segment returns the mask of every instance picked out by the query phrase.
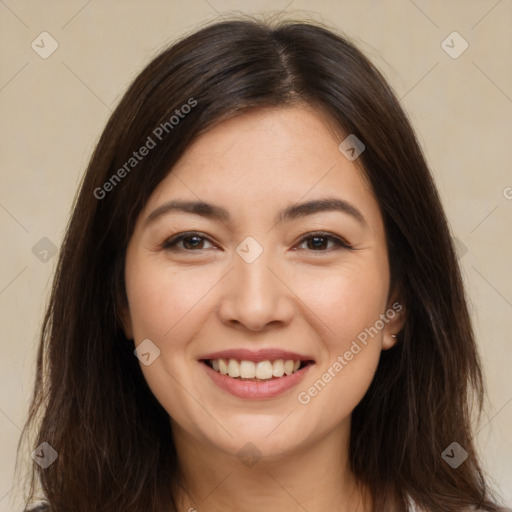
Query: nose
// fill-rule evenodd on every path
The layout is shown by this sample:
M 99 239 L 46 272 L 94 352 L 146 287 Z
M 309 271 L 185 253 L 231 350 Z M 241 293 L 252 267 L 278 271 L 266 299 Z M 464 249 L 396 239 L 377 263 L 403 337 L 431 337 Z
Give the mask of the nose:
M 283 265 L 278 265 L 267 256 L 268 252 L 264 251 L 255 261 L 249 263 L 237 254 L 234 254 L 233 267 L 226 277 L 218 312 L 219 316 L 223 323 L 240 328 L 240 326 L 252 331 L 264 330 L 270 326 L 283 327 L 291 322 L 294 312 L 294 295 L 289 286 L 283 271 Z

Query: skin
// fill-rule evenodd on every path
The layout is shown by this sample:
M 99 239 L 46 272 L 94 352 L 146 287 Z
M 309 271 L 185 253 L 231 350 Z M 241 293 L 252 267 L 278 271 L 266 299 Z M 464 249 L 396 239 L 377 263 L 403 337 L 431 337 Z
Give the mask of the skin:
M 347 364 L 308 404 L 299 403 L 298 394 L 308 390 L 349 348 L 358 335 L 385 314 L 397 299 L 391 291 L 388 256 L 383 220 L 376 199 L 355 162 L 349 161 L 337 148 L 342 139 L 322 115 L 305 105 L 283 108 L 254 110 L 222 122 L 199 137 L 155 190 L 139 216 L 127 252 L 125 272 L 128 306 L 124 311 L 124 334 L 137 345 L 149 337 L 161 353 L 149 366 L 140 365 L 150 388 L 169 415 L 184 479 L 179 493 L 180 510 L 236 511 L 282 510 L 360 512 L 370 509 L 362 502 L 367 490 L 358 487 L 347 465 L 351 414 L 372 382 L 381 351 L 392 347 L 403 322 L 403 312 L 395 315 Z M 213 384 L 198 359 L 209 352 L 235 348 L 277 348 L 311 356 L 315 362 L 300 384 L 276 398 L 261 400 L 238 399 Z M 325 211 L 277 224 L 273 217 L 288 205 L 326 197 L 340 198 L 358 208 L 365 222 L 339 211 Z M 172 212 L 146 223 L 149 214 L 169 200 L 201 200 L 225 207 L 231 215 L 231 221 L 218 221 L 190 213 Z M 254 238 L 264 250 L 254 262 L 248 264 L 235 250 L 248 235 Z M 235 454 L 250 441 L 263 457 L 252 467 L 245 466 Z M 354 249 L 337 247 L 328 239 L 302 241 L 304 236 L 321 230 L 348 241 Z M 164 242 L 179 233 L 192 231 L 206 238 L 190 239 L 165 249 Z

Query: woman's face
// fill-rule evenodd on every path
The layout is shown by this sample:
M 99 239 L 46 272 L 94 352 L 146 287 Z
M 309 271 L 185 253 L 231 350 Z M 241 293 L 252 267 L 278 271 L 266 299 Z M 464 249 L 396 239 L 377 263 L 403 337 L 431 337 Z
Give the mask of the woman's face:
M 128 249 L 125 272 L 128 305 L 124 323 L 127 336 L 134 339 L 143 373 L 151 390 L 172 419 L 174 431 L 203 446 L 234 455 L 250 441 L 264 456 L 278 457 L 313 444 L 328 435 L 348 433 L 351 413 L 367 391 L 378 364 L 381 350 L 390 348 L 401 325 L 400 304 L 388 297 L 390 282 L 384 225 L 377 202 L 358 168 L 338 148 L 341 141 L 317 113 L 306 107 L 255 110 L 223 122 L 199 137 L 155 190 L 138 218 Z

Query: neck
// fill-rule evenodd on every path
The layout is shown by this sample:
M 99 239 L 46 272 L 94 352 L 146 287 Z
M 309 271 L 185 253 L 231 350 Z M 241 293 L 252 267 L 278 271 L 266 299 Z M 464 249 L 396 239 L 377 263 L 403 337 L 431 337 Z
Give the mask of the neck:
M 193 440 L 177 426 L 173 424 L 174 438 L 181 470 L 181 486 L 177 493 L 179 509 L 185 511 L 233 512 L 241 510 L 248 512 L 260 512 L 264 510 L 279 510 L 285 512 L 318 512 L 328 510 L 334 512 L 365 512 L 371 509 L 364 499 L 368 499 L 368 492 L 357 485 L 348 463 L 348 452 L 349 426 L 333 432 L 309 446 L 296 449 L 293 453 L 280 454 L 272 457 L 264 456 L 256 461 L 257 454 L 251 463 L 247 460 L 243 462 L 235 455 L 228 454 L 206 444 L 201 446 L 197 440 Z

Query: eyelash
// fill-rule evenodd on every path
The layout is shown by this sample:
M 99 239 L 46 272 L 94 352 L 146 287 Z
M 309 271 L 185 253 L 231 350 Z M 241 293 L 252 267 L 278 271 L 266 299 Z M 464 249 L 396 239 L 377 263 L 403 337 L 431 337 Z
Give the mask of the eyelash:
M 331 247 L 330 249 L 320 250 L 310 250 L 313 252 L 330 252 L 333 250 L 346 249 L 350 250 L 354 248 L 349 243 L 338 237 L 326 232 L 313 232 L 302 238 L 298 243 L 298 246 L 309 240 L 315 238 L 323 238 L 334 242 L 335 247 Z M 199 238 L 207 240 L 213 243 L 204 235 L 198 232 L 187 232 L 176 235 L 165 241 L 162 245 L 162 249 L 173 251 L 190 252 L 198 252 L 202 249 L 197 250 L 189 249 L 176 248 L 177 244 L 188 238 Z

